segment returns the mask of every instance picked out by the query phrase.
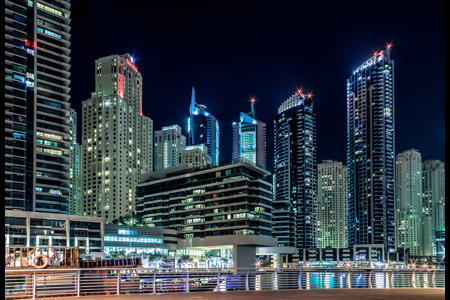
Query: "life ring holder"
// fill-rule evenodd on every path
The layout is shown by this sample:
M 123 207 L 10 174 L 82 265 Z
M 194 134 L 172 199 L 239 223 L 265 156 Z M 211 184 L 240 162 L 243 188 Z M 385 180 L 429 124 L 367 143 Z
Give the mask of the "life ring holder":
M 42 269 L 47 267 L 49 264 L 49 259 L 46 255 L 42 254 L 40 254 L 38 255 L 33 257 L 32 259 L 32 263 L 34 267 L 34 268 L 38 269 Z M 37 259 L 40 258 L 42 259 L 44 263 L 41 265 L 39 265 L 39 266 L 35 264 L 35 260 Z

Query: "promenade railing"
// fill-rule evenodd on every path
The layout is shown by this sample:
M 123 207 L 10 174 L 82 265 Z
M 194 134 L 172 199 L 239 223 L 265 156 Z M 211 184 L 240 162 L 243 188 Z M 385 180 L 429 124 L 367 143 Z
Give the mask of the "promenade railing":
M 445 269 L 393 269 L 377 268 L 373 269 L 365 268 L 284 268 L 280 269 L 270 268 L 236 269 L 187 269 L 101 268 L 87 269 L 9 270 L 5 270 L 5 299 L 33 299 L 54 296 L 72 296 L 140 294 L 176 293 L 211 291 L 251 291 L 255 290 L 310 289 L 357 288 L 445 288 Z

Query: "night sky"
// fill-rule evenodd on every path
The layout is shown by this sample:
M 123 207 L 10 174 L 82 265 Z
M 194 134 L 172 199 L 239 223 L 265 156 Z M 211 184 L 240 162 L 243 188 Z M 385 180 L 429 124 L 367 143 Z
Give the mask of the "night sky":
M 187 1 L 176 3 L 165 1 L 72 1 L 71 72 L 71 102 L 78 114 L 78 141 L 81 141 L 81 101 L 88 99 L 94 88 L 94 60 L 107 55 L 130 53 L 143 77 L 143 113 L 154 121 L 154 129 L 159 130 L 164 126 L 179 124 L 186 135 L 192 85 L 196 87 L 196 101 L 207 106 L 207 111 L 216 116 L 220 123 L 220 161 L 231 161 L 232 139 L 232 122 L 238 120 L 240 111 L 250 111 L 250 97 L 256 97 L 256 117 L 267 124 L 267 161 L 269 170 L 273 169 L 273 121 L 279 106 L 299 88 L 312 93 L 317 117 L 317 162 L 332 159 L 345 162 L 346 140 L 346 81 L 352 71 L 387 44 L 392 43 L 392 56 L 395 62 L 394 86 L 395 104 L 396 153 L 412 148 L 419 150 L 423 159 L 437 159 L 445 161 L 445 143 L 444 84 L 445 72 L 444 1 L 409 2 L 393 1 L 360 1 L 344 3 L 340 1 L 297 1 L 293 2 L 239 1 L 226 3 L 215 1 Z

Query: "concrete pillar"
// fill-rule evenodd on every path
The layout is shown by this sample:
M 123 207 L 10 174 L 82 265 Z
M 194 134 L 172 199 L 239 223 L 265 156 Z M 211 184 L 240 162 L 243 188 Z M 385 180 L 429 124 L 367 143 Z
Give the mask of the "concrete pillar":
M 245 246 L 233 245 L 233 268 L 255 268 L 256 248 L 255 246 Z
M 283 268 L 283 254 L 278 253 L 276 254 L 275 254 L 277 261 L 276 269 L 277 268 Z
M 240 287 L 247 290 L 246 281 L 247 276 L 249 281 L 248 286 L 249 291 L 255 289 L 254 285 L 255 281 L 255 271 L 256 247 L 254 246 L 245 246 L 233 245 L 233 268 L 235 269 L 239 268 L 239 270 L 233 271 L 234 275 L 239 275 L 241 278 L 241 282 Z

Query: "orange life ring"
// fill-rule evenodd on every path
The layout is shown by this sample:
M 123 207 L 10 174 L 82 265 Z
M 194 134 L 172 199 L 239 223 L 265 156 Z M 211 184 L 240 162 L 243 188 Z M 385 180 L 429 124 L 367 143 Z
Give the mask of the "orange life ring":
M 42 254 L 36 256 L 32 258 L 32 263 L 34 267 L 34 268 L 41 269 L 46 268 L 49 264 L 49 260 L 47 256 Z M 40 258 L 42 259 L 44 263 L 43 264 L 39 266 L 35 264 L 35 260 L 38 258 Z

